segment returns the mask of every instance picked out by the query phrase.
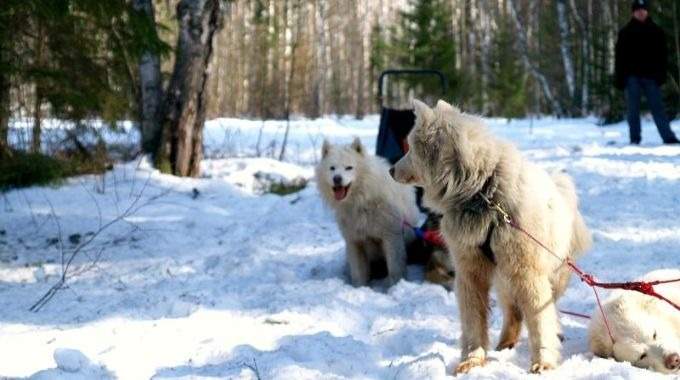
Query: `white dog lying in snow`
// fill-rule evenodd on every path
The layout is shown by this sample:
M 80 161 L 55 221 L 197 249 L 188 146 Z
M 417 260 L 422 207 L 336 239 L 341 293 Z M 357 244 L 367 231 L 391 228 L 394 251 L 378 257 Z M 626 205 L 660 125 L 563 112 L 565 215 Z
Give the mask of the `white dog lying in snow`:
M 635 291 L 616 290 L 603 306 L 615 343 L 611 340 L 599 309 L 594 310 L 589 330 L 591 350 L 597 355 L 603 357 L 612 357 L 619 361 L 627 361 L 638 367 L 650 369 L 663 373 L 672 374 L 680 374 L 680 311 L 664 301 Z M 680 282 L 655 285 L 656 291 L 676 304 L 680 304 Z M 680 279 L 680 270 L 667 269 L 650 272 L 641 279 L 644 281 Z

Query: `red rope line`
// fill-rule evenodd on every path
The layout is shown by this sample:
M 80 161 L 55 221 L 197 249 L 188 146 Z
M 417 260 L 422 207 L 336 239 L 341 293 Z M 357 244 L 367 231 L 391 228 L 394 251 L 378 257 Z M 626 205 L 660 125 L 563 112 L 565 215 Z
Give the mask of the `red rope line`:
M 554 252 L 524 229 L 503 211 L 504 220 L 507 224 L 523 233 L 555 258 L 565 263 L 571 270 L 577 274 L 582 281 L 592 288 L 596 298 L 597 304 L 611 340 L 615 342 L 608 320 L 604 312 L 599 295 L 596 289 L 598 287 L 608 289 L 621 289 L 635 291 L 665 301 L 680 312 L 680 305 L 676 304 L 667 298 L 655 291 L 654 285 L 669 283 L 680 282 L 680 278 L 671 280 L 641 281 L 610 283 L 596 281 L 594 276 L 580 269 L 571 259 L 567 258 L 563 260 Z M 567 312 L 566 314 L 576 315 L 578 313 Z
M 609 323 L 601 303 L 598 292 L 597 294 L 594 280 L 592 276 L 586 273 L 579 268 L 568 258 L 564 260 L 540 241 L 527 231 L 522 228 L 521 226 L 508 216 L 507 215 L 504 219 L 510 226 L 520 231 L 549 253 L 558 260 L 567 264 L 570 269 L 579 275 L 580 279 L 590 286 L 593 290 L 597 303 L 599 309 L 609 336 L 613 343 L 615 342 Z
M 568 257 L 563 259 L 544 244 L 523 228 L 516 222 L 497 204 L 485 197 L 483 197 L 490 207 L 500 212 L 506 224 L 521 232 L 554 257 L 561 262 L 566 264 L 573 272 L 577 274 L 581 281 L 593 289 L 597 304 L 609 336 L 613 343 L 615 342 L 607 317 L 605 313 L 598 293 L 596 288 L 613 289 L 620 289 L 634 291 L 663 300 L 680 312 L 680 306 L 662 295 L 655 291 L 654 286 L 661 284 L 680 282 L 680 278 L 676 279 L 648 281 L 616 282 L 598 282 L 593 275 L 586 272 L 581 269 Z M 427 231 L 428 235 L 422 237 L 433 245 L 444 241 L 438 231 Z M 585 318 L 591 318 L 583 314 L 560 310 L 562 313 Z M 417 230 L 404 220 L 402 226 L 407 226 L 415 230 Z

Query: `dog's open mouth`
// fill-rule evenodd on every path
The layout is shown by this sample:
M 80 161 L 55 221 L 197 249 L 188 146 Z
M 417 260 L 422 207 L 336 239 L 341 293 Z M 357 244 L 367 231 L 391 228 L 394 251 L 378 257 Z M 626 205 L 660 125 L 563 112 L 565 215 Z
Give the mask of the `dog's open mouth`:
M 334 186 L 333 189 L 335 199 L 338 201 L 345 199 L 348 193 L 350 185 L 346 185 L 348 186 Z

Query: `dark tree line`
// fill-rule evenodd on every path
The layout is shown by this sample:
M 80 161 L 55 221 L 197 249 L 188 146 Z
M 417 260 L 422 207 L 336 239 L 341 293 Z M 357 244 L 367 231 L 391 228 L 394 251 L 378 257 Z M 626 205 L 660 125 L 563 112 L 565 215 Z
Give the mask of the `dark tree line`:
M 209 111 L 210 116 L 224 115 L 281 118 L 286 115 L 284 104 L 290 103 L 292 112 L 308 116 L 332 113 L 347 113 L 359 115 L 377 111 L 375 82 L 380 71 L 387 68 L 434 68 L 445 72 L 452 86 L 447 96 L 467 109 L 484 114 L 516 117 L 531 114 L 554 114 L 563 116 L 598 115 L 609 121 L 622 118 L 623 95 L 612 87 L 614 46 L 618 30 L 630 19 L 630 0 L 599 1 L 595 0 L 241 0 L 236 3 L 225 29 L 219 36 L 215 60 L 217 69 L 211 91 L 215 100 Z M 669 80 L 663 91 L 672 115 L 680 109 L 680 42 L 680 4 L 675 0 L 657 0 L 652 2 L 651 17 L 668 33 Z M 292 60 L 290 52 L 296 42 L 296 73 L 292 82 L 286 80 Z M 433 85 L 427 85 L 419 91 L 434 90 Z
M 0 9 L 0 157 L 12 155 L 7 139 L 10 117 L 28 111 L 33 123 L 31 149 L 39 153 L 41 145 L 41 122 L 44 114 L 79 124 L 88 119 L 102 119 L 113 127 L 121 120 L 138 120 L 142 134 L 142 149 L 153 156 L 158 169 L 178 175 L 198 175 L 198 166 L 202 157 L 202 131 L 208 103 L 208 72 L 211 61 L 215 36 L 222 28 L 229 0 L 181 0 L 176 3 L 176 43 L 165 43 L 158 35 L 166 27 L 157 21 L 152 0 L 114 0 L 105 2 L 94 0 L 6 0 Z M 175 63 L 165 87 L 160 61 L 171 59 Z
M 630 18 L 630 0 L 172 0 L 4 0 L 0 10 L 0 155 L 12 154 L 7 139 L 10 118 L 25 117 L 33 122 L 30 149 L 40 151 L 43 119 L 52 117 L 77 123 L 97 118 L 115 127 L 119 120 L 138 121 L 144 151 L 152 155 L 159 169 L 179 175 L 197 175 L 202 153 L 202 129 L 206 117 L 236 116 L 241 117 L 286 118 L 296 114 L 312 117 L 328 114 L 353 114 L 358 117 L 377 111 L 376 92 L 378 74 L 386 68 L 421 68 L 441 70 L 449 81 L 449 91 L 443 96 L 470 111 L 488 115 L 518 117 L 535 114 L 566 116 L 598 115 L 608 122 L 622 118 L 623 95 L 612 87 L 616 33 Z M 652 1 L 651 17 L 668 33 L 668 81 L 663 90 L 671 116 L 680 111 L 680 4 L 675 0 Z M 405 106 L 409 94 L 439 96 L 438 84 L 420 79 L 391 84 L 387 94 Z

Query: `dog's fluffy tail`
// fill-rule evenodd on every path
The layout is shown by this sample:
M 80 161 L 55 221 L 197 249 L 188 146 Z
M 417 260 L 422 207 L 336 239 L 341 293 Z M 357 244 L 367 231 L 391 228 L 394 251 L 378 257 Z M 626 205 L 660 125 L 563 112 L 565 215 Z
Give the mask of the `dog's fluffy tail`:
M 578 209 L 578 198 L 576 192 L 575 186 L 570 176 L 563 173 L 554 173 L 553 179 L 559 191 L 566 201 L 574 216 L 572 237 L 571 240 L 571 248 L 570 257 L 575 258 L 580 256 L 592 246 L 592 236 L 586 225 L 584 220 Z

